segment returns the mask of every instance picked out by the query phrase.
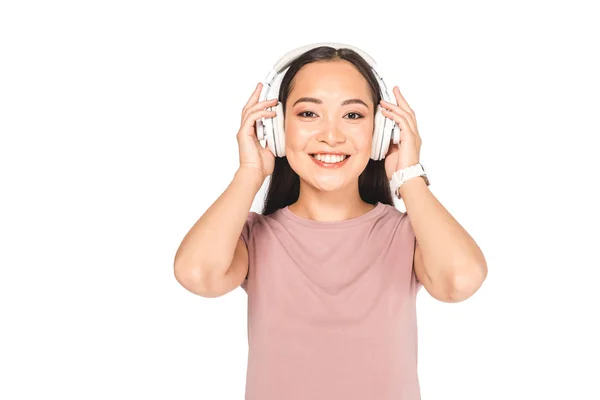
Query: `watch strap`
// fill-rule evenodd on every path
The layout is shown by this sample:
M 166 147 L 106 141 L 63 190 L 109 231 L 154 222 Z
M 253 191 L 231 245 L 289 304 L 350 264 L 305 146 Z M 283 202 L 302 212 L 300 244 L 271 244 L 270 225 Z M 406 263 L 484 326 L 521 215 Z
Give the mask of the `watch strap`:
M 427 186 L 431 185 L 422 164 L 418 163 L 416 164 L 397 171 L 393 174 L 390 183 L 392 191 L 398 198 L 402 198 L 400 196 L 399 190 L 402 185 L 409 180 L 419 176 L 423 178 Z

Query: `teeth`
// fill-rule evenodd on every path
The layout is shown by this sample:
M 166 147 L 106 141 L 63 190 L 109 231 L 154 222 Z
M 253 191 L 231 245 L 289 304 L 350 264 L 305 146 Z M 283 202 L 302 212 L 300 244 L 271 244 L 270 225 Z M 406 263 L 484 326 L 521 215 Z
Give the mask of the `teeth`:
M 327 163 L 337 163 L 342 161 L 348 156 L 346 155 L 340 155 L 320 154 L 316 154 L 312 156 L 318 160 Z

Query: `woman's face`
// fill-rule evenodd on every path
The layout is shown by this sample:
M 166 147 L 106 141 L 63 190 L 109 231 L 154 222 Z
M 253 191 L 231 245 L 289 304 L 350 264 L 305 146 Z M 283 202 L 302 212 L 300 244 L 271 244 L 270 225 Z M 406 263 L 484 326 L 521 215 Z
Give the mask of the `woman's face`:
M 366 80 L 358 70 L 348 61 L 335 61 L 313 62 L 302 67 L 295 76 L 293 86 L 286 103 L 285 132 L 286 154 L 290 165 L 300 178 L 318 190 L 331 191 L 339 189 L 349 184 L 355 185 L 370 159 L 374 119 L 374 106 L 370 89 Z M 341 156 L 324 156 L 328 153 L 335 153 Z

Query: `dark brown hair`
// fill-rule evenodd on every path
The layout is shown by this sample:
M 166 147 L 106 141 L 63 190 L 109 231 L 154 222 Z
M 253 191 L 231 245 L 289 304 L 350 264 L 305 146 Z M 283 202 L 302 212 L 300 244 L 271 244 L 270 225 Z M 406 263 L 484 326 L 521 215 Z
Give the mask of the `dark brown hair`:
M 278 97 L 283 106 L 285 116 L 286 103 L 293 86 L 295 76 L 303 66 L 312 62 L 345 60 L 353 64 L 360 73 L 365 77 L 371 90 L 374 108 L 378 106 L 381 99 L 380 86 L 367 61 L 352 49 L 337 49 L 326 46 L 321 46 L 310 50 L 304 53 L 292 62 L 281 81 Z M 265 198 L 263 207 L 262 214 L 267 215 L 296 202 L 299 196 L 300 184 L 299 176 L 291 167 L 286 156 L 276 157 L 273 171 Z M 384 159 L 378 161 L 370 159 L 366 167 L 359 177 L 359 193 L 363 201 L 374 205 L 378 202 L 390 205 L 394 205 L 389 183 L 385 169 Z

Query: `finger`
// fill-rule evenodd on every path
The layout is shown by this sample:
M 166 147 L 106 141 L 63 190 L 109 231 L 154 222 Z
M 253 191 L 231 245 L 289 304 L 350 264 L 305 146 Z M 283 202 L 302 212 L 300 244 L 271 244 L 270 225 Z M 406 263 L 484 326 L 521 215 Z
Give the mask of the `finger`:
M 401 115 L 405 119 L 406 119 L 411 130 L 417 134 L 418 134 L 417 128 L 416 126 L 416 122 L 411 114 L 401 107 L 382 100 L 382 110 L 392 114 L 397 114 Z M 383 114 L 387 116 L 389 114 Z
M 271 118 L 275 116 L 276 112 L 275 111 L 263 110 L 259 110 L 252 113 L 250 113 L 242 123 L 242 128 L 248 128 L 254 125 L 259 118 Z M 239 130 L 242 131 L 243 129 Z
M 415 136 L 419 136 L 417 134 L 410 125 L 408 119 L 402 116 L 397 113 L 384 109 L 382 109 L 382 114 L 387 117 L 395 121 L 401 129 L 401 138 L 405 134 L 411 134 Z
M 254 91 L 248 100 L 243 109 L 243 111 L 244 111 L 251 106 L 257 102 L 260 96 L 261 91 L 263 86 L 262 82 L 259 82 L 256 87 Z
M 257 110 L 264 109 L 268 107 L 272 107 L 276 105 L 280 101 L 277 99 L 271 99 L 269 100 L 264 100 L 249 107 L 245 108 L 243 114 L 242 112 L 242 117 L 248 114 Z
M 274 99 L 266 100 L 256 104 L 244 110 L 242 114 L 242 122 L 246 117 L 247 115 L 260 109 L 265 109 L 265 108 L 274 106 L 278 103 L 278 99 Z
M 255 103 L 258 99 L 262 90 L 263 86 L 262 82 L 258 82 L 258 83 L 248 102 L 249 103 Z
M 400 91 L 398 86 L 394 86 L 393 90 L 397 103 L 410 113 L 413 117 L 415 116 L 414 112 L 402 95 Z

